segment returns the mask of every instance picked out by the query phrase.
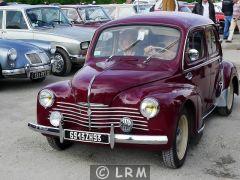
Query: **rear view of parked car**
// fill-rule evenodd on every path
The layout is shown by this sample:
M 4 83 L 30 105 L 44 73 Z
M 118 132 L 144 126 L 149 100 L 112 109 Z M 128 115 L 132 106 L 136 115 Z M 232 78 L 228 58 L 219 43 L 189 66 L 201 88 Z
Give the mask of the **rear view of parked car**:
M 42 49 L 38 48 L 38 47 L 31 44 L 22 42 L 20 41 L 4 40 L 0 40 L 0 78 L 28 78 L 35 82 L 40 82 L 44 80 L 46 76 L 50 74 L 51 70 L 51 56 L 50 56 Z
M 93 35 L 94 30 L 86 28 L 72 27 L 72 24 L 68 20 L 59 7 L 53 6 L 48 6 L 40 5 L 36 6 L 28 5 L 18 5 L 14 6 L 8 6 L 0 7 L 0 18 L 3 23 L 0 29 L 0 37 L 6 39 L 19 39 L 23 40 L 30 39 L 36 40 L 47 41 L 55 43 L 57 49 L 56 51 L 55 60 L 53 64 L 53 73 L 56 75 L 64 75 L 68 74 L 71 70 L 73 64 L 82 64 L 85 59 L 85 52 L 81 51 L 80 47 L 82 42 L 86 41 L 90 41 Z

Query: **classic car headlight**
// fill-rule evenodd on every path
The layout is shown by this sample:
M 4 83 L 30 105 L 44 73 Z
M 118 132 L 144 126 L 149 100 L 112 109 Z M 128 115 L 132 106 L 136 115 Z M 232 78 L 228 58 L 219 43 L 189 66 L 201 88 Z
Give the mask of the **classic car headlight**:
M 141 114 L 148 119 L 155 117 L 158 113 L 160 109 L 159 104 L 157 100 L 153 98 L 145 98 L 141 103 L 140 108 Z
M 39 103 L 45 108 L 51 107 L 53 105 L 55 97 L 54 99 L 54 95 L 52 91 L 48 90 L 44 89 L 46 90 L 42 90 L 39 94 Z
M 12 48 L 8 50 L 8 54 L 7 54 L 9 59 L 13 61 L 15 61 L 17 57 L 17 51 L 13 48 Z
M 56 46 L 52 45 L 51 45 L 50 49 L 50 53 L 53 54 L 55 54 L 56 50 Z

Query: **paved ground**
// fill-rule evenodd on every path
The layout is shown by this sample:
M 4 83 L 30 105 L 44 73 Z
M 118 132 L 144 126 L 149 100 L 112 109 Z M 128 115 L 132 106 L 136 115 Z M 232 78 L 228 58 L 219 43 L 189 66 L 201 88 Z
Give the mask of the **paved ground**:
M 44 82 L 40 84 L 33 84 L 27 80 L 0 81 L 0 93 L 1 97 L 0 112 L 0 180 L 7 180 L 50 179 L 85 180 L 89 180 L 89 166 L 95 164 L 144 164 L 151 165 L 151 180 L 168 179 L 225 179 L 229 178 L 236 179 L 240 179 L 240 117 L 239 113 L 240 109 L 240 98 L 236 98 L 234 105 L 233 113 L 227 118 L 216 115 L 212 115 L 207 122 L 203 137 L 199 145 L 195 147 L 191 147 L 185 164 L 181 169 L 175 170 L 171 170 L 166 168 L 162 165 L 162 161 L 158 153 L 144 151 L 137 149 L 116 149 L 111 151 L 109 147 L 101 147 L 95 148 L 92 146 L 78 144 L 65 151 L 59 152 L 50 148 L 43 136 L 31 131 L 27 128 L 27 122 L 31 122 L 35 121 L 36 112 L 36 96 L 39 89 L 45 85 L 54 82 L 66 79 L 70 79 L 73 75 L 63 78 L 51 76 Z M 240 51 L 232 50 L 225 50 L 225 57 L 235 62 L 240 61 Z

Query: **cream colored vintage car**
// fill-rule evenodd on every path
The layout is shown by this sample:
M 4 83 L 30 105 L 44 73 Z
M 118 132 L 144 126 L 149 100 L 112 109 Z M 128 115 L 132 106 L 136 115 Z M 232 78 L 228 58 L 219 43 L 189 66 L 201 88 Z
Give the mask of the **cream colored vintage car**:
M 94 33 L 94 30 L 90 28 L 73 27 L 65 15 L 64 15 L 59 7 L 52 6 L 38 5 L 16 5 L 12 6 L 4 6 L 0 7 L 0 38 L 7 39 L 14 39 L 27 40 L 31 39 L 51 42 L 55 45 L 57 49 L 53 64 L 53 73 L 56 75 L 63 75 L 68 74 L 71 70 L 72 64 L 80 64 L 84 62 L 85 56 L 86 51 L 82 51 L 80 47 L 82 42 L 89 41 L 91 40 Z

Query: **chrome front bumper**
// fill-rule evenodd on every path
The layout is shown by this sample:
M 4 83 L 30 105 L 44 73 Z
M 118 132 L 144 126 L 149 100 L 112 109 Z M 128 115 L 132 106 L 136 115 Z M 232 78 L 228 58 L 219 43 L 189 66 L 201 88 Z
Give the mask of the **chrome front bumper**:
M 30 73 L 32 73 L 44 71 L 51 71 L 51 64 L 47 64 L 47 65 L 36 66 L 32 66 L 28 65 L 23 68 L 18 69 L 6 70 L 2 70 L 2 75 L 5 77 L 9 77 L 24 75 L 29 78 L 30 77 Z
M 119 134 L 115 134 L 114 131 L 114 127 L 112 124 L 109 135 L 110 138 L 109 143 L 110 141 L 110 146 L 113 150 L 115 142 L 116 143 L 133 144 L 158 145 L 168 144 L 168 140 L 167 136 L 161 136 L 141 135 L 135 135 Z M 64 129 L 61 128 L 63 127 L 57 128 L 39 125 L 31 123 L 28 123 L 28 127 L 33 130 L 40 133 L 48 135 L 56 136 L 60 138 L 60 142 L 63 142 L 64 138 Z

